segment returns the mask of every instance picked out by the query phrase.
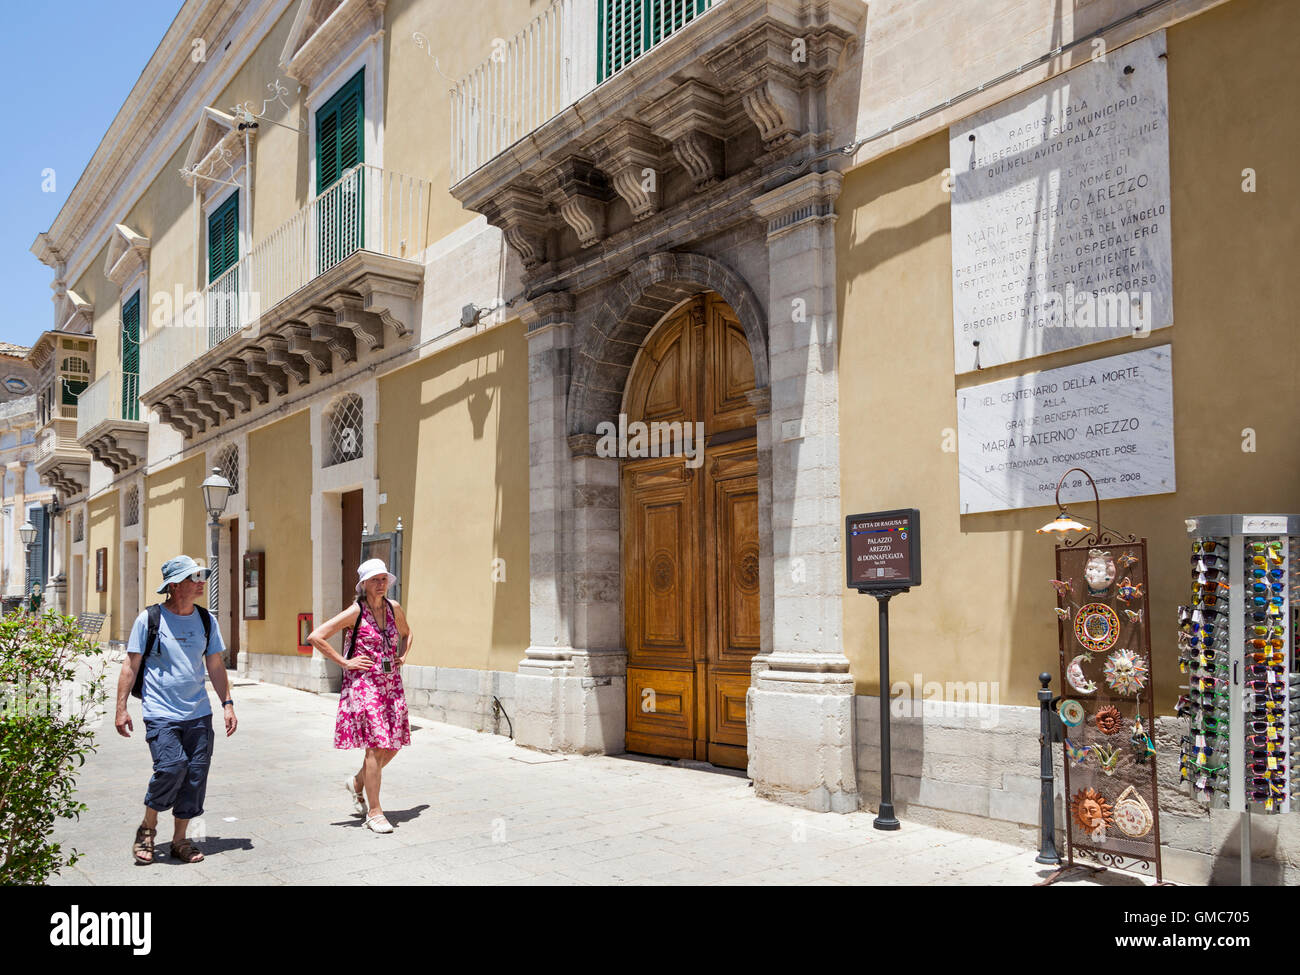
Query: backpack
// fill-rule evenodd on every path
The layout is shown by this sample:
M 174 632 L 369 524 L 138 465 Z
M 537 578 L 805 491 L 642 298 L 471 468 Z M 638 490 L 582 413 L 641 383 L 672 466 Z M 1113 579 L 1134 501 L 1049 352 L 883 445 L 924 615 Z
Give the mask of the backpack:
M 345 648 L 344 659 L 350 659 L 355 649 L 356 630 L 357 626 L 353 626 L 348 630 L 344 640 Z M 358 626 L 365 610 L 365 597 L 362 595 L 357 598 L 356 603 L 359 609 Z M 393 613 L 391 600 L 385 597 L 387 616 L 393 617 Z M 382 629 L 386 630 L 387 624 L 387 619 Z
M 147 635 L 131 694 L 137 698 L 142 698 L 144 674 L 147 657 L 157 644 L 161 618 L 161 604 L 154 604 L 147 607 Z M 200 615 L 205 635 L 205 656 L 210 642 L 212 623 L 211 614 L 203 607 L 196 604 L 194 608 Z

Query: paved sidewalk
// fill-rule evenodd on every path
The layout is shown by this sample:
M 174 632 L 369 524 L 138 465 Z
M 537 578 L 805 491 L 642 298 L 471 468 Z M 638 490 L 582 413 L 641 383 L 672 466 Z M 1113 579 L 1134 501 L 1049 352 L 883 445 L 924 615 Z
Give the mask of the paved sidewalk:
M 1029 885 L 1048 873 L 1024 848 L 908 823 L 892 834 L 872 829 L 871 814 L 815 814 L 756 798 L 742 773 L 671 766 L 663 760 L 626 756 L 560 757 L 518 748 L 508 739 L 419 719 L 413 720 L 413 742 L 385 772 L 384 803 L 395 833 L 381 836 L 364 829 L 341 785 L 346 774 L 357 769 L 360 755 L 331 748 L 336 699 L 271 685 L 235 681 L 240 729 L 232 739 L 218 737 L 203 823 L 205 862 L 188 866 L 167 857 L 171 814 L 160 816 L 157 863 L 136 867 L 129 852 L 151 767 L 137 701 L 132 700 L 133 737 L 121 739 L 108 719 L 98 733 L 99 749 L 79 775 L 79 798 L 90 806 L 78 822 L 59 821 L 58 836 L 86 856 L 51 883 L 153 885 L 210 884 L 882 884 Z M 1109 884 L 1141 881 L 1110 875 Z

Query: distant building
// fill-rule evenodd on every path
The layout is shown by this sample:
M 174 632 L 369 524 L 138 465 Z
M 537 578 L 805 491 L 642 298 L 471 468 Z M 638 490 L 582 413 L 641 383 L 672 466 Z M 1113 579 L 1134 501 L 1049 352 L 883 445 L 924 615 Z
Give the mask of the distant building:
M 0 593 L 5 609 L 13 608 L 36 584 L 47 589 L 50 557 L 48 514 L 54 498 L 53 489 L 41 482 L 35 463 L 37 427 L 36 371 L 27 361 L 28 347 L 0 342 L 0 469 L 3 473 L 0 483 Z M 37 530 L 37 537 L 29 551 L 22 543 L 18 530 L 28 520 Z

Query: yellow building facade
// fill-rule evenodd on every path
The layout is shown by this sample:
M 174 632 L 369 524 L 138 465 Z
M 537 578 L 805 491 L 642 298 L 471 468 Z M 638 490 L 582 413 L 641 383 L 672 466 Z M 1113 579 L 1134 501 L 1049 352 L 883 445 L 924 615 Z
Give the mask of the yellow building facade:
M 1056 668 L 1051 546 L 1032 532 L 1053 514 L 1040 503 L 962 515 L 958 407 L 964 389 L 1153 346 L 1169 346 L 1176 490 L 1106 501 L 1107 518 L 1149 539 L 1153 574 L 1147 612 L 1171 647 L 1153 649 L 1160 712 L 1175 701 L 1174 608 L 1183 597 L 1187 516 L 1219 511 L 1296 511 L 1300 442 L 1285 429 L 1297 356 L 1282 286 L 1298 234 L 1279 198 L 1297 136 L 1272 121 L 1260 91 L 1294 92 L 1291 18 L 1283 0 L 1182 0 L 1178 3 L 932 2 L 836 0 L 491 0 L 468 12 L 429 0 L 187 0 L 55 222 L 32 247 L 55 274 L 55 317 L 36 364 L 51 396 L 87 372 L 74 406 L 43 417 L 38 466 L 60 500 L 53 536 L 62 608 L 107 614 L 107 637 L 122 641 L 174 554 L 217 559 L 218 620 L 239 672 L 318 692 L 338 688 L 336 669 L 301 646 L 303 632 L 345 608 L 362 554 L 390 553 L 416 641 L 405 686 L 416 711 L 551 751 L 646 753 L 748 769 L 759 795 L 818 810 L 853 811 L 878 801 L 877 605 L 845 588 L 844 516 L 855 511 L 921 509 L 925 584 L 895 602 L 892 658 L 910 699 L 925 685 L 962 689 L 976 709 L 900 717 L 894 768 L 900 814 L 1032 842 L 1038 811 L 1038 673 Z M 967 370 L 954 366 L 953 130 L 1097 59 L 1112 59 L 1137 43 L 1165 45 L 1173 321 L 1148 336 L 1081 345 Z M 1166 843 L 1185 878 L 1209 875 L 1228 827 L 1169 790 Z M 213 538 L 200 484 L 216 469 L 233 487 Z M 1205 393 L 1270 389 L 1268 407 L 1240 413 Z M 664 451 L 641 451 L 636 424 L 665 432 Z M 1298 841 L 1285 827 L 1275 837 L 1279 861 Z

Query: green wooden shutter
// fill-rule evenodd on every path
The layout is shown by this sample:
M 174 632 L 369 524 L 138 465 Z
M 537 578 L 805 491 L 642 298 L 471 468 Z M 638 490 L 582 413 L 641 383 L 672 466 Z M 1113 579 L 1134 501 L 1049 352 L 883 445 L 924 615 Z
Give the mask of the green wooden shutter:
M 209 262 L 208 283 L 213 282 L 238 262 L 238 191 L 236 191 L 209 216 Z
M 122 389 L 121 411 L 123 420 L 138 420 L 138 412 L 140 293 L 136 291 L 122 307 L 121 357 Z
M 29 596 L 35 585 L 40 585 L 44 594 L 46 578 L 45 568 L 46 556 L 46 509 L 42 507 L 32 508 L 26 515 L 36 529 L 36 537 L 28 552 L 27 565 L 27 584 L 26 591 Z
M 364 245 L 364 173 L 353 170 L 364 161 L 364 68 L 340 88 L 316 113 L 317 161 L 317 217 L 318 253 L 316 274 L 322 273 Z
M 322 193 L 336 182 L 344 172 L 364 161 L 364 68 L 355 75 L 317 111 L 317 194 Z
M 646 51 L 711 7 L 714 0 L 598 0 L 598 84 L 622 69 Z

